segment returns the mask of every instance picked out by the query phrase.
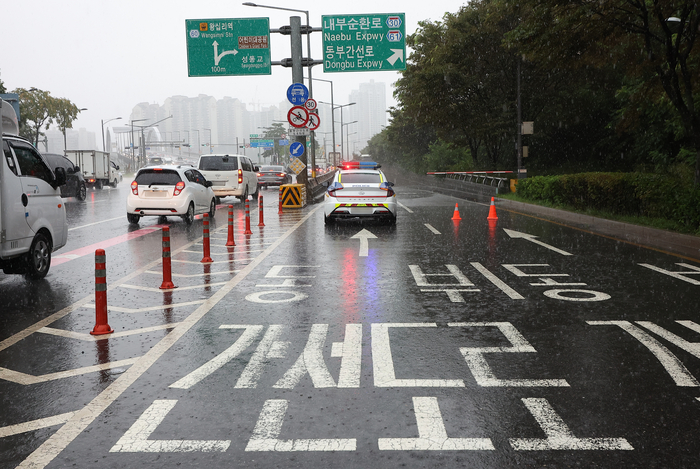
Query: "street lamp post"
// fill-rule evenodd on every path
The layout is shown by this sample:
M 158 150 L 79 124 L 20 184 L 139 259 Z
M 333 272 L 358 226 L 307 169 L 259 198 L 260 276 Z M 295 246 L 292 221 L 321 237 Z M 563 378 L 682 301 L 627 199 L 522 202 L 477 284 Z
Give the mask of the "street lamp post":
M 209 153 L 213 153 L 211 139 L 211 129 L 206 129 L 206 128 L 202 130 L 207 130 L 209 133 L 209 138 L 208 143 L 209 149 Z
M 173 117 L 171 114 L 170 116 L 145 126 L 135 126 L 140 128 L 141 134 L 141 156 L 143 160 L 144 164 L 146 159 L 145 146 L 145 140 L 144 129 L 147 128 L 152 127 L 156 125 L 161 122 Z M 132 121 L 132 140 L 133 138 L 133 126 L 134 128 L 133 122 L 148 120 L 149 119 L 141 119 Z M 132 160 L 134 156 L 133 147 L 132 148 Z
M 331 100 L 332 116 L 331 120 L 332 126 L 332 138 L 333 152 L 334 164 L 335 162 L 335 153 L 336 149 L 335 138 L 335 132 L 334 109 L 334 101 L 333 82 L 330 80 L 316 79 L 309 77 L 310 84 L 312 80 L 321 81 L 330 83 L 331 91 Z M 325 150 L 325 144 L 324 146 L 324 152 Z
M 352 122 L 341 124 L 341 137 L 342 135 L 342 126 L 344 125 L 346 128 L 346 144 L 343 148 L 344 151 L 347 148 L 349 150 L 350 142 L 349 141 L 349 125 L 359 122 L 357 121 L 352 121 Z M 348 157 L 347 161 L 349 161 L 350 160 L 349 155 L 349 151 L 347 153 L 348 153 L 346 156 Z M 341 113 L 341 118 L 342 116 L 342 111 Z
M 265 5 L 261 5 L 251 2 L 245 2 L 241 5 L 248 6 L 304 13 L 306 18 L 307 52 L 307 64 L 309 71 L 309 97 L 313 98 L 312 71 L 313 62 L 311 58 L 310 39 L 311 30 L 308 10 L 303 10 Z M 300 59 L 298 65 L 295 62 L 295 29 L 299 27 L 299 17 L 290 17 L 292 52 L 292 67 L 293 83 L 303 83 L 303 69 Z M 312 171 L 312 175 L 315 174 L 315 144 L 314 131 L 310 131 L 310 137 L 309 154 Z M 306 174 L 302 172 L 302 177 L 300 182 L 306 183 L 307 179 Z M 299 44 L 299 50 L 301 53 L 301 45 Z M 299 137 L 300 140 L 304 137 Z
M 198 149 L 197 154 L 200 155 L 201 155 L 201 149 L 200 145 L 199 130 L 197 129 L 192 130 L 195 132 L 197 132 L 197 147 Z
M 118 117 L 107 120 L 106 122 L 103 120 L 101 120 L 102 136 L 103 151 L 106 151 L 105 143 L 104 130 L 104 124 L 114 120 L 119 120 L 123 118 L 121 117 Z
M 331 103 L 330 103 L 319 101 L 319 103 L 327 104 L 331 104 L 332 108 L 333 129 L 334 127 L 334 110 L 340 108 L 341 110 L 341 159 L 343 156 L 344 145 L 342 128 L 343 124 L 343 110 L 342 108 L 356 104 L 355 102 L 342 105 L 339 105 L 335 106 Z M 335 152 L 335 147 L 334 150 Z
M 131 130 L 131 152 L 132 154 L 131 163 L 132 168 L 135 172 L 136 168 L 135 158 L 134 131 L 134 122 L 139 122 L 147 120 L 149 120 L 145 118 L 143 119 L 130 120 Z

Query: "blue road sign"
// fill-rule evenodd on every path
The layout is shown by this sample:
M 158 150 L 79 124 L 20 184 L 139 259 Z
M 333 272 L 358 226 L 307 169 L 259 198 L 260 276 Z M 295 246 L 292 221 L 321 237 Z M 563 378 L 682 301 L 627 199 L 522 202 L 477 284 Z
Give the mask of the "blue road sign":
M 287 97 L 290 103 L 294 105 L 303 105 L 307 100 L 309 96 L 309 92 L 307 87 L 301 83 L 295 83 L 290 85 L 287 91 Z
M 297 157 L 301 156 L 304 152 L 304 148 L 305 149 L 303 144 L 299 142 L 293 142 L 290 146 L 290 154 L 293 156 Z

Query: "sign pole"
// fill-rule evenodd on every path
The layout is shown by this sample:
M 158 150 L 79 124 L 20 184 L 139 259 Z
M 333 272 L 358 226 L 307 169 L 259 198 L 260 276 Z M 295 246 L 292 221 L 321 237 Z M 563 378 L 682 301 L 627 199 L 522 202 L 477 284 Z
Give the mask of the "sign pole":
M 291 33 L 290 38 L 291 42 L 292 74 L 292 83 L 303 83 L 302 51 L 301 30 L 301 18 L 298 16 L 291 16 L 290 21 Z M 296 136 L 295 141 L 304 145 L 304 151 L 299 158 L 306 166 L 307 163 L 306 140 L 306 136 Z M 308 185 L 307 171 L 303 171 L 297 175 L 297 183 L 300 184 Z

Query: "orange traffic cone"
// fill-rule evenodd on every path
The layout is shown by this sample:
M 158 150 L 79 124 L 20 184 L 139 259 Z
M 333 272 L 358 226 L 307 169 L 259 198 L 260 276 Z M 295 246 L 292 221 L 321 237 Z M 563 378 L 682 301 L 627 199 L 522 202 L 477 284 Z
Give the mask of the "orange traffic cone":
M 498 218 L 496 212 L 495 204 L 495 200 L 492 196 L 491 200 L 489 213 L 487 219 L 488 220 L 497 220 Z
M 456 202 L 454 212 L 452 219 L 453 220 L 461 220 L 461 218 L 458 209 L 458 205 Z

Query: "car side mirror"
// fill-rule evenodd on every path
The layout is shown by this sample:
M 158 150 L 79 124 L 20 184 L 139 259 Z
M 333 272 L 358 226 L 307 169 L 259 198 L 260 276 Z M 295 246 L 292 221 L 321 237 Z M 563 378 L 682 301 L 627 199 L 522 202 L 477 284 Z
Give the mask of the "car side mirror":
M 253 169 L 254 172 L 258 172 L 260 170 L 259 167 L 260 166 L 254 166 Z
M 55 178 L 54 183 L 52 186 L 55 188 L 65 185 L 67 177 L 65 168 L 61 167 L 57 167 L 54 172 Z
M 80 167 L 76 165 L 75 167 L 74 165 L 74 169 L 73 167 L 75 173 L 81 172 L 80 171 Z
M 206 186 L 204 187 L 212 187 L 213 185 L 212 181 L 205 181 L 204 185 Z

